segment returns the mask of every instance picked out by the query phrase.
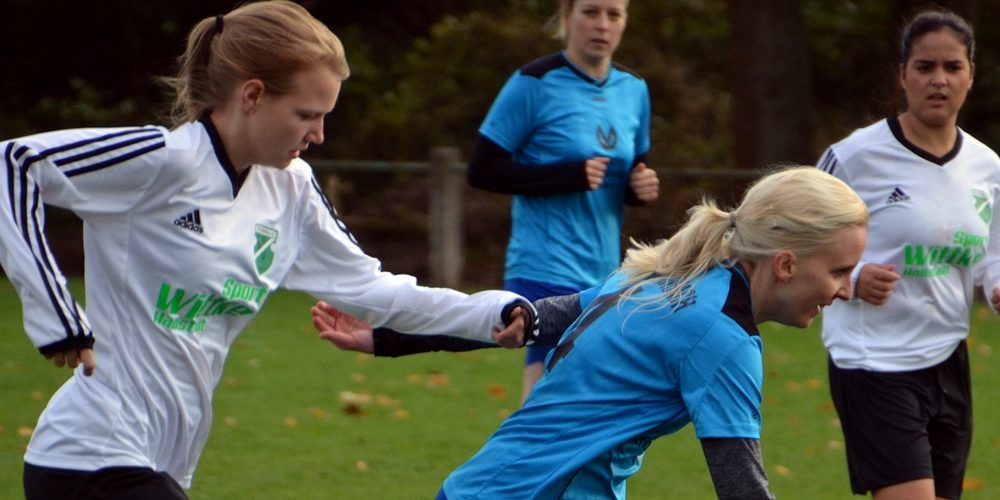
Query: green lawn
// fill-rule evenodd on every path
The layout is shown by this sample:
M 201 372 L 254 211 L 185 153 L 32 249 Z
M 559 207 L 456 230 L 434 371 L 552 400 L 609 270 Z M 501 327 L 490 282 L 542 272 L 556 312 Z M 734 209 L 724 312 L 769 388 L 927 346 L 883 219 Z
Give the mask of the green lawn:
M 431 499 L 447 473 L 475 451 L 519 401 L 521 353 L 496 349 L 463 354 L 432 354 L 399 359 L 379 359 L 339 351 L 316 338 L 306 313 L 313 300 L 303 295 L 282 292 L 272 296 L 266 308 L 234 346 L 216 396 L 214 428 L 190 493 L 191 499 Z M 766 387 L 765 392 L 763 450 L 773 490 L 779 498 L 825 499 L 850 498 L 840 432 L 826 389 L 825 356 L 816 331 L 764 325 Z M 0 498 L 20 498 L 21 457 L 37 415 L 68 372 L 53 368 L 32 348 L 22 328 L 19 303 L 9 283 L 0 281 L 0 368 Z M 969 466 L 966 499 L 1000 498 L 1000 370 L 991 353 L 991 345 L 1000 345 L 1000 323 L 984 309 L 977 309 L 971 347 L 976 418 L 975 442 Z M 698 443 L 689 428 L 655 442 L 641 472 L 629 482 L 630 499 L 712 498 L 713 492 Z

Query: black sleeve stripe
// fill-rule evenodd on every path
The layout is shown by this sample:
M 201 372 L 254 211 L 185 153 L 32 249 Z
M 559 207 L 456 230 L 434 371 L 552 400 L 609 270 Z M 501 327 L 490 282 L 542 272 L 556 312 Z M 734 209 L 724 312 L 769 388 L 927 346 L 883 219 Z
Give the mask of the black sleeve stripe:
M 822 170 L 830 174 L 833 174 L 837 166 L 837 159 L 834 153 L 832 147 L 826 151 L 826 152 L 821 159 L 818 166 Z
M 551 371 L 559 361 L 567 356 L 573 348 L 576 338 L 586 331 L 593 323 L 618 303 L 627 288 L 623 288 L 617 291 L 596 298 L 570 326 L 572 330 L 567 329 L 556 348 L 547 361 L 545 372 Z
M 5 163 L 7 170 L 7 192 L 11 215 L 16 214 L 15 195 L 15 184 L 14 166 L 16 163 L 16 159 L 23 154 L 26 149 L 25 147 L 19 148 L 17 152 L 12 152 L 13 146 L 12 142 L 8 144 L 4 153 Z
M 78 168 L 64 171 L 66 176 L 71 177 L 113 166 L 131 159 L 165 147 L 165 142 L 161 141 L 156 143 L 104 161 Z
M 311 185 L 328 211 L 330 215 L 334 220 L 338 228 L 345 233 L 351 242 L 360 248 L 360 245 L 354 235 L 350 231 L 345 224 L 339 217 L 336 211 L 320 186 L 314 175 L 311 180 Z
M 24 169 L 30 168 L 35 162 L 80 149 L 85 150 L 66 157 L 51 160 L 58 166 L 64 168 L 78 162 L 110 151 L 121 150 L 127 151 L 115 157 L 92 164 L 85 165 L 66 171 L 66 176 L 73 176 L 112 166 L 165 146 L 165 142 L 162 138 L 162 134 L 157 130 L 152 130 L 148 128 L 133 128 L 126 130 L 108 134 L 40 151 L 20 162 Z M 130 138 L 116 143 L 103 145 L 106 141 L 117 138 L 137 134 L 142 134 L 138 137 Z M 127 150 L 130 146 L 151 140 L 157 140 L 152 144 L 141 149 Z
M 135 144 L 147 141 L 151 139 L 160 139 L 159 143 L 163 143 L 161 134 L 134 137 L 120 142 L 114 143 L 98 148 L 86 151 L 75 155 L 53 160 L 56 165 L 62 167 L 70 164 L 79 161 L 111 151 Z
M 120 131 L 86 139 L 79 141 L 58 146 L 40 152 L 42 157 L 46 157 L 101 142 L 126 135 L 137 134 L 148 134 L 152 130 L 148 128 L 135 127 Z
M 34 230 L 34 239 L 27 242 L 32 248 L 32 253 L 35 257 L 36 266 L 45 284 L 49 298 L 62 322 L 68 337 L 89 334 L 89 326 L 85 326 L 82 318 L 71 295 L 62 287 L 57 285 L 57 274 L 53 256 L 48 247 L 42 231 L 43 223 L 37 216 L 40 212 L 41 196 L 38 187 L 34 186 L 32 190 L 32 208 L 30 213 Z
M 58 287 L 55 273 L 50 261 L 55 261 L 45 246 L 42 234 L 43 223 L 37 218 L 41 205 L 41 196 L 37 186 L 32 185 L 29 189 L 26 167 L 19 165 L 14 156 L 23 157 L 28 148 L 21 147 L 14 152 L 12 143 L 7 146 L 4 155 L 8 180 L 8 195 L 12 216 L 16 225 L 20 227 L 21 236 L 32 253 L 41 279 L 45 286 L 48 297 L 68 336 L 89 335 L 89 327 L 83 324 L 82 318 L 71 297 L 62 297 L 62 288 Z M 32 211 L 28 212 L 28 203 L 29 191 L 32 199 Z M 75 315 L 76 330 L 67 315 Z M 33 232 L 29 230 L 29 218 L 34 228 Z

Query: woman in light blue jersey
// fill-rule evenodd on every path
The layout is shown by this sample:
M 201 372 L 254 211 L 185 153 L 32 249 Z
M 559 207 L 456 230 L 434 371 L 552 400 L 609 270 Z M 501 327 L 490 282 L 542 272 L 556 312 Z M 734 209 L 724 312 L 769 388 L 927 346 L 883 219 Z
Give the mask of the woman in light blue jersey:
M 693 423 L 719 498 L 771 498 L 760 450 L 762 367 L 762 344 L 756 325 L 768 321 L 806 328 L 826 305 L 852 297 L 850 277 L 867 239 L 867 211 L 863 202 L 840 180 L 807 166 L 769 174 L 749 189 L 739 207 L 727 213 L 708 201 L 689 210 L 689 221 L 672 237 L 653 246 L 638 244 L 629 250 L 621 267 L 602 283 L 577 294 L 536 300 L 540 322 L 540 338 L 560 337 L 540 380 L 521 408 L 508 417 L 480 450 L 445 480 L 438 499 L 490 499 L 625 498 L 625 480 L 639 469 L 643 453 L 653 440 Z M 342 348 L 393 356 L 433 350 L 462 350 L 476 347 L 466 342 L 404 335 L 382 329 L 376 330 L 324 305 L 313 309 L 314 323 L 321 336 Z
M 533 299 L 576 292 L 601 282 L 619 265 L 621 257 L 620 240 L 624 204 L 641 205 L 657 199 L 659 182 L 655 171 L 645 166 L 649 145 L 649 94 L 643 78 L 611 60 L 626 27 L 628 0 L 561 0 L 559 36 L 566 41 L 565 50 L 539 58 L 519 69 L 505 84 L 484 121 L 469 163 L 468 178 L 473 187 L 513 195 L 512 228 L 506 254 L 504 288 Z M 552 346 L 537 344 L 527 351 L 522 398 L 526 396 L 542 372 L 542 362 Z

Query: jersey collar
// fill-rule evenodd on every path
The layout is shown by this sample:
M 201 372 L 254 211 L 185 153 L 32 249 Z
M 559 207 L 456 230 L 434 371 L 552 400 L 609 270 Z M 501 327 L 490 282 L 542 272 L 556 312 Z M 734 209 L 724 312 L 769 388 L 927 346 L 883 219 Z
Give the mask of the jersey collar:
M 218 131 L 207 114 L 198 120 L 205 128 L 211 141 L 215 153 L 220 165 L 223 169 L 231 183 L 233 196 L 235 198 L 253 166 L 246 169 L 241 174 L 237 174 L 235 169 L 225 149 Z
M 961 150 L 962 142 L 962 134 L 960 130 L 956 136 L 955 144 L 949 152 L 940 157 L 936 156 L 925 150 L 917 146 L 905 138 L 902 128 L 897 116 L 891 116 L 887 118 L 887 124 L 894 137 L 906 148 L 918 156 L 937 165 L 942 166 L 956 157 Z
M 609 65 L 608 74 L 602 80 L 597 80 L 575 65 L 566 54 L 564 49 L 560 53 L 567 67 L 583 80 L 598 87 L 604 87 L 610 79 L 613 66 Z

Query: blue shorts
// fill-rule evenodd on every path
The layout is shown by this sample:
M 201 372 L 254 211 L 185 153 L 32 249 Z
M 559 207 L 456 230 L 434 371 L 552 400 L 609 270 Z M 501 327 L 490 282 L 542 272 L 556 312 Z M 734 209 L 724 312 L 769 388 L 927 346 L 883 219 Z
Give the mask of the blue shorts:
M 531 280 L 521 279 L 516 278 L 504 280 L 504 289 L 518 294 L 533 302 L 536 300 L 552 296 L 567 295 L 577 293 L 581 290 L 574 287 L 544 283 Z M 542 363 L 545 359 L 550 351 L 556 346 L 552 345 L 544 345 L 534 344 L 526 347 L 525 366 L 537 363 Z

